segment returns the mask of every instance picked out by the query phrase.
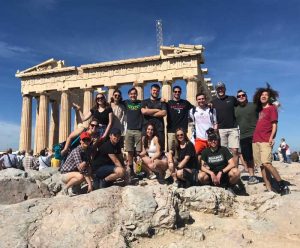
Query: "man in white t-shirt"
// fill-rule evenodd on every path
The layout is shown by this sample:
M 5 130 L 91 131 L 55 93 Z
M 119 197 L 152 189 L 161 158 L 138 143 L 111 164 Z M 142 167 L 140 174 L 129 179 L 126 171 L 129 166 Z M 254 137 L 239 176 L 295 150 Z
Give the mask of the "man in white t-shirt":
M 199 161 L 201 157 L 201 153 L 208 145 L 207 140 L 207 136 L 206 131 L 210 128 L 217 129 L 216 110 L 208 106 L 206 96 L 204 93 L 198 93 L 196 96 L 197 105 L 196 107 L 191 109 L 190 112 L 190 118 L 193 120 L 195 129 L 194 131 L 195 147 L 196 153 L 198 156 Z

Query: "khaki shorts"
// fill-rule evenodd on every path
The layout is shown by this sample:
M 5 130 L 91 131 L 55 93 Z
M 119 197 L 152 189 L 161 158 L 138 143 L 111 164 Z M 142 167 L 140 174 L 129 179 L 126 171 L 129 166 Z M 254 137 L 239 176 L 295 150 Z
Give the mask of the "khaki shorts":
M 167 133 L 168 147 L 167 146 L 168 151 L 173 150 L 175 150 L 176 140 L 176 138 L 175 133 Z
M 221 146 L 227 147 L 230 148 L 234 148 L 238 149 L 239 147 L 240 140 L 239 139 L 239 132 L 238 128 L 233 128 L 229 129 L 219 129 L 219 131 L 221 142 Z
M 125 151 L 128 152 L 133 152 L 135 149 L 137 152 L 141 152 L 142 148 L 141 146 L 141 142 L 142 132 L 138 130 L 127 130 L 125 136 Z
M 259 166 L 266 163 L 272 163 L 272 146 L 267 142 L 257 142 L 252 144 L 254 161 L 255 165 Z

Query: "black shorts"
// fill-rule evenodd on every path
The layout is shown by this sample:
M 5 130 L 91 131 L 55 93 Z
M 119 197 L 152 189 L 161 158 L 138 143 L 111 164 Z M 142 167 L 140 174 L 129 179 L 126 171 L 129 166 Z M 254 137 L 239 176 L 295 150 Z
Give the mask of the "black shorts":
M 248 162 L 249 162 L 253 161 L 253 157 L 252 142 L 252 137 L 248 137 L 240 140 L 241 152 L 245 161 Z
M 221 177 L 220 183 L 220 187 L 228 187 L 230 186 L 228 173 L 223 173 Z M 210 181 L 210 185 L 214 186 L 212 179 L 210 174 L 206 173 L 209 177 Z M 216 176 L 218 173 L 218 172 L 214 172 Z
M 116 167 L 115 165 L 104 165 L 102 166 L 101 166 L 97 169 L 95 173 L 97 178 L 103 179 L 113 173 L 114 173 L 114 171 Z

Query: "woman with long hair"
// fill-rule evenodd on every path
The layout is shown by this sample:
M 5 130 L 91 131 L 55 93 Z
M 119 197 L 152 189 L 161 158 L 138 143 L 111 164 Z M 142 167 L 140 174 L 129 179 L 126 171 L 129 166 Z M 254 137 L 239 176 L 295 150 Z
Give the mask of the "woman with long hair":
M 113 94 L 111 98 L 110 105 L 112 109 L 113 113 L 113 122 L 112 127 L 121 130 L 122 136 L 124 135 L 126 123 L 125 108 L 122 97 L 122 94 L 120 90 L 116 89 L 113 93 Z
M 145 136 L 143 136 L 142 141 L 142 153 L 141 151 L 140 156 L 142 159 L 142 163 L 143 161 L 142 167 L 147 173 L 149 177 L 149 179 L 155 179 L 156 177 L 155 173 L 157 173 L 158 174 L 160 179 L 162 179 L 166 170 L 168 166 L 167 161 L 163 156 L 161 147 L 159 141 L 156 128 L 155 128 L 154 124 L 150 123 L 148 123 L 145 128 L 146 132 Z
M 103 140 L 107 138 L 108 136 L 109 130 L 110 130 L 112 126 L 113 116 L 112 110 L 108 103 L 107 103 L 105 95 L 102 93 L 98 93 L 96 96 L 95 100 L 95 104 L 90 111 L 90 112 L 84 115 L 81 110 L 79 106 L 75 104 L 73 104 L 74 108 L 79 112 L 82 122 L 89 120 L 91 118 L 98 120 L 99 126 L 98 130 L 99 132 L 100 139 Z M 63 150 L 61 152 L 62 156 L 66 154 L 70 146 L 72 141 L 74 138 L 79 136 L 87 127 L 81 124 L 79 124 L 77 129 L 72 132 L 67 139 L 66 143 Z
M 197 169 L 197 157 L 196 153 L 195 148 L 192 142 L 188 139 L 187 134 L 182 128 L 178 128 L 175 133 L 175 140 L 176 142 L 175 149 L 169 151 L 168 162 L 168 166 L 174 181 L 174 186 L 178 186 L 180 181 L 187 182 L 186 186 L 193 183 L 193 170 Z

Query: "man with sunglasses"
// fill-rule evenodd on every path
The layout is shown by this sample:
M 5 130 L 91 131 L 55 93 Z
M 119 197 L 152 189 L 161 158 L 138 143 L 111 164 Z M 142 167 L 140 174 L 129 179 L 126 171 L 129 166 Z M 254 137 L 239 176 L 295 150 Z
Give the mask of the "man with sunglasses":
M 161 146 L 164 151 L 165 147 L 165 143 L 164 122 L 164 118 L 167 114 L 167 107 L 165 102 L 162 102 L 160 96 L 159 98 L 160 90 L 160 86 L 157 84 L 152 84 L 151 87 L 150 94 L 151 94 L 150 98 L 146 99 L 142 101 L 142 106 L 141 111 L 144 116 L 144 128 L 149 122 L 154 124 L 158 132 L 159 139 Z
M 255 177 L 254 172 L 254 165 L 252 145 L 253 134 L 257 123 L 257 118 L 256 105 L 248 101 L 247 95 L 245 91 L 239 90 L 237 93 L 238 106 L 235 108 L 235 112 L 236 120 L 238 124 L 240 132 L 240 142 L 241 152 L 244 159 L 246 163 L 248 168 L 249 176 L 248 184 L 255 184 L 259 182 L 257 178 Z
M 182 90 L 180 86 L 174 86 L 173 89 L 173 99 L 168 101 L 167 104 L 167 127 L 168 151 L 174 149 L 175 143 L 175 133 L 178 128 L 182 128 L 185 132 L 187 132 L 188 126 L 188 122 L 189 110 L 194 107 L 193 106 L 189 101 L 182 99 L 181 98 L 181 94 Z
M 217 122 L 220 136 L 221 140 L 221 145 L 229 148 L 232 152 L 235 164 L 237 165 L 238 159 L 239 137 L 239 133 L 236 120 L 235 113 L 235 108 L 238 104 L 237 100 L 234 96 L 230 96 L 226 95 L 226 85 L 222 82 L 218 82 L 215 87 L 217 94 L 217 98 L 213 99 L 212 103 L 214 108 L 216 109 L 217 117 Z

